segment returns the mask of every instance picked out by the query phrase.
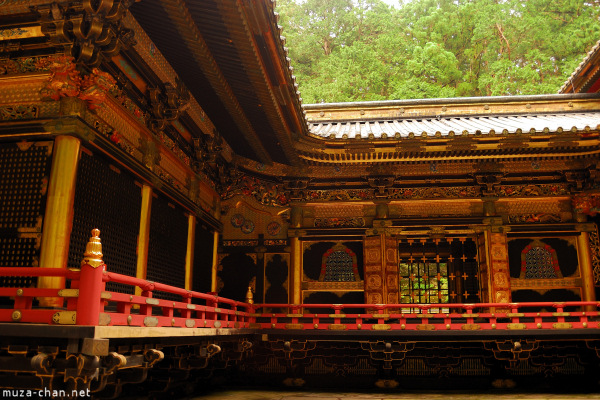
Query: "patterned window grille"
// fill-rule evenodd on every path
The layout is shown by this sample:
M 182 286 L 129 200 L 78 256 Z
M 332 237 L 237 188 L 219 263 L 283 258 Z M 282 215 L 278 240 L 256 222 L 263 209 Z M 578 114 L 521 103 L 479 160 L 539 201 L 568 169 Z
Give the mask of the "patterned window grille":
M 73 214 L 73 224 L 70 239 L 68 268 L 79 268 L 92 228 L 100 229 L 103 248 L 103 259 L 107 266 L 108 271 L 130 276 L 136 276 L 137 251 L 137 239 L 139 232 L 141 201 L 141 188 L 135 181 L 134 177 L 125 170 L 121 170 L 111 164 L 108 160 L 97 154 L 93 154 L 83 150 L 78 167 Z M 106 286 L 107 290 L 124 293 L 133 294 L 135 289 L 131 286 L 112 282 L 108 282 Z
M 426 304 L 449 303 L 448 263 L 443 263 L 432 262 L 430 263 L 399 263 L 399 271 L 401 286 L 401 303 Z
M 49 175 L 52 155 L 52 142 L 41 142 L 35 143 L 1 143 L 0 148 L 0 267 L 32 267 L 38 265 L 39 255 L 39 246 L 46 201 L 46 192 L 47 180 Z M 30 277 L 11 277 L 5 276 L 0 278 L 0 287 L 35 287 L 38 278 Z
M 399 265 L 398 269 L 399 277 L 400 303 L 407 304 L 439 304 L 465 302 L 480 302 L 480 292 L 477 253 L 477 248 L 474 238 L 467 237 L 457 238 L 449 237 L 445 238 L 437 238 L 405 239 L 399 240 Z M 432 312 L 447 312 L 447 309 L 432 310 Z
M 562 278 L 557 256 L 555 250 L 550 246 L 540 241 L 536 240 L 524 248 L 521 254 L 521 273 L 520 278 L 529 279 L 551 279 Z
M 328 250 L 325 253 L 322 258 L 322 263 L 319 281 L 332 282 L 347 282 L 360 281 L 360 277 L 358 272 L 357 259 L 356 254 L 350 249 L 340 243 L 338 243 Z
M 151 208 L 149 244 L 147 272 L 147 280 L 158 282 L 181 288 L 185 287 L 185 264 L 187 249 L 188 220 L 184 209 L 177 205 L 171 204 L 166 196 L 159 195 L 153 198 Z M 177 301 L 181 301 L 181 296 L 155 290 L 152 297 Z

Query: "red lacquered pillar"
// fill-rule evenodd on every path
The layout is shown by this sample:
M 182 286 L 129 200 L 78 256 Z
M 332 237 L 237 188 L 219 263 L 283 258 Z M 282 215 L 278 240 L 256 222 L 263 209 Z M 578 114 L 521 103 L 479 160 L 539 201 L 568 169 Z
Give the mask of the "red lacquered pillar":
M 102 248 L 99 236 L 100 232 L 98 229 L 92 229 L 92 236 L 86 246 L 86 250 L 81 265 L 81 270 L 77 308 L 77 316 L 76 321 L 77 325 L 91 325 L 95 326 L 99 324 L 99 317 L 102 310 L 102 302 L 101 295 L 105 285 L 102 279 L 102 275 L 106 268 L 102 258 Z

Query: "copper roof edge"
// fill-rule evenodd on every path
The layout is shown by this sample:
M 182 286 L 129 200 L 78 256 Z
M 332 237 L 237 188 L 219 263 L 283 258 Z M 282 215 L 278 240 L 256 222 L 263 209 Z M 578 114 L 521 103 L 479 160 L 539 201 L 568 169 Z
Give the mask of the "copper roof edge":
M 558 93 L 565 93 L 570 90 L 575 90 L 575 81 L 580 75 L 586 66 L 588 64 L 592 62 L 592 58 L 600 51 L 600 39 L 588 52 L 584 58 L 581 62 L 572 73 L 559 90 Z
M 506 96 L 465 97 L 449 98 L 419 99 L 388 100 L 380 101 L 349 102 L 329 103 L 303 104 L 304 110 L 313 110 L 339 108 L 356 108 L 363 107 L 367 108 L 378 107 L 386 107 L 407 106 L 430 105 L 462 104 L 467 103 L 471 104 L 476 103 L 484 104 L 491 103 L 541 101 L 558 101 L 596 99 L 600 99 L 600 93 L 580 93 L 576 94 L 556 94 L 534 95 Z

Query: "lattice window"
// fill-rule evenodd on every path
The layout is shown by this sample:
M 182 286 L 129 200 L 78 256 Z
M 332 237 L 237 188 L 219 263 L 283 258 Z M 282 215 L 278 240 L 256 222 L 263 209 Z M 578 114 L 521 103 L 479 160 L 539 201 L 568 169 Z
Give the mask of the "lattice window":
M 332 282 L 345 282 L 360 281 L 360 277 L 358 272 L 357 259 L 356 254 L 350 249 L 340 243 L 338 243 L 325 252 L 322 258 L 321 271 L 319 281 Z
M 524 248 L 521 254 L 521 273 L 520 278 L 529 279 L 545 279 L 562 278 L 557 256 L 555 250 L 550 246 L 536 240 Z
M 78 167 L 73 215 L 73 224 L 70 239 L 68 268 L 79 268 L 85 249 L 93 228 L 100 229 L 103 248 L 103 258 L 109 271 L 130 276 L 136 276 L 137 250 L 137 239 L 139 232 L 141 201 L 141 187 L 136 184 L 133 176 L 125 170 L 121 170 L 111 165 L 109 161 L 99 155 L 93 155 L 83 151 Z M 106 286 L 107 290 L 125 293 L 134 294 L 134 286 L 108 282 Z
M 401 289 L 401 303 L 419 303 L 449 303 L 448 263 L 399 263 L 399 273 Z
M 471 302 L 475 303 L 480 301 L 480 291 L 477 255 L 477 247 L 474 239 L 469 237 L 446 237 L 444 238 L 426 238 L 404 239 L 399 240 L 398 255 L 399 301 L 404 304 L 438 304 L 462 302 Z
M 3 143 L 0 147 L 0 267 L 36 267 L 39 259 L 39 246 L 46 200 L 47 181 L 50 171 L 52 147 L 51 142 L 27 143 Z M 37 278 L 29 277 L 0 277 L 0 287 L 28 287 L 36 285 Z
M 202 292 L 210 292 L 211 290 L 212 266 L 214 235 L 212 231 L 207 227 L 203 226 L 201 223 L 197 223 L 196 228 L 194 247 L 194 258 L 192 278 L 192 290 Z
M 160 195 L 152 200 L 151 210 L 147 276 L 148 280 L 162 283 L 181 288 L 185 287 L 185 262 L 187 250 L 187 243 L 188 221 L 184 211 L 181 207 L 171 204 L 165 196 Z M 153 297 L 174 300 L 181 300 L 181 296 L 155 291 Z

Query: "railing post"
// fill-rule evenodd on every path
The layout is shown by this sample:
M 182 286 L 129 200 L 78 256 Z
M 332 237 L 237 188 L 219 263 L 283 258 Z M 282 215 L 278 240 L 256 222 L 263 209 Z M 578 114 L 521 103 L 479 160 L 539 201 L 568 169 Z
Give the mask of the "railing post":
M 208 294 L 214 297 L 206 300 L 206 306 L 208 309 L 205 316 L 206 319 L 214 321 L 218 320 L 217 312 L 218 310 L 218 293 L 216 292 L 209 292 Z
M 153 312 L 153 306 L 154 300 L 149 300 L 153 298 L 153 292 L 155 288 L 154 283 L 146 280 L 146 284 L 142 287 L 140 287 L 141 291 L 141 296 L 145 298 L 145 304 L 140 305 L 140 309 L 139 314 L 146 316 L 152 316 Z
M 256 322 L 256 307 L 253 303 L 249 303 L 248 307 L 247 308 L 248 317 L 247 321 L 247 325 L 250 326 L 250 324 L 255 324 Z
M 98 229 L 92 229 L 92 236 L 86 246 L 86 250 L 81 265 L 81 271 L 79 285 L 79 295 L 77 305 L 77 314 L 76 321 L 78 325 L 98 325 L 100 314 L 102 310 L 102 301 L 101 296 L 104 286 L 102 275 L 106 268 L 102 258 L 102 248 L 99 236 L 100 232 Z

